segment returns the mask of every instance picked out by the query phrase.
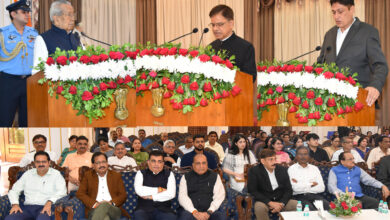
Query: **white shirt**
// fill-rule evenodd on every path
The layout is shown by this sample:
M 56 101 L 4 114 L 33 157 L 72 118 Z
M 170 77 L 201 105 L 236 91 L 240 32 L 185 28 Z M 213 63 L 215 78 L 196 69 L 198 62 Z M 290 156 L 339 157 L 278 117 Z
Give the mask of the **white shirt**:
M 194 146 L 189 147 L 191 148 L 187 148 L 185 147 L 187 146 L 183 145 L 179 147 L 179 151 L 180 150 L 184 153 L 182 154 L 186 154 L 192 152 L 194 150 Z
M 353 24 L 355 22 L 356 18 L 354 18 L 354 20 L 350 26 L 343 32 L 342 33 L 340 28 L 338 28 L 336 42 L 336 56 L 337 56 L 342 46 L 344 40 L 348 33 L 350 28 Z
M 65 196 L 67 192 L 66 187 L 65 181 L 63 177 L 59 171 L 52 168 L 49 168 L 48 172 L 43 176 L 38 175 L 37 169 L 33 168 L 25 172 L 20 178 L 13 186 L 8 195 L 11 204 L 19 204 L 19 197 L 21 192 L 24 191 L 25 199 L 24 205 L 43 205 L 49 200 L 53 202 L 53 204 L 59 199 Z
M 34 46 L 34 53 L 33 66 L 35 67 L 42 61 L 46 62 L 46 61 L 48 57 L 48 51 L 45 43 L 44 40 L 41 35 L 38 35 L 36 38 Z M 36 70 L 33 67 L 32 71 L 32 74 L 34 74 L 38 72 L 38 70 Z
M 109 157 L 108 160 L 108 164 L 111 165 L 117 165 L 123 167 L 129 166 L 136 167 L 137 165 L 136 161 L 132 158 L 128 156 L 125 155 L 120 159 L 116 156 Z
M 224 159 L 225 155 L 223 148 L 219 143 L 215 142 L 215 143 L 212 147 L 209 142 L 208 140 L 205 144 L 205 148 L 208 148 L 214 150 L 218 155 L 220 161 L 218 161 L 222 163 Z
M 296 163 L 295 164 L 291 166 L 288 168 L 288 172 L 290 179 L 293 191 L 293 195 L 301 194 L 306 193 L 312 193 L 314 194 L 321 193 L 325 191 L 325 187 L 320 171 L 316 166 L 309 164 L 305 167 L 302 167 L 300 164 Z M 318 183 L 316 186 L 312 187 L 312 186 L 313 181 L 314 182 Z M 294 179 L 297 181 L 296 183 L 291 180 Z
M 365 162 L 361 157 L 359 153 L 354 149 L 352 149 L 351 152 L 354 157 L 354 163 L 363 162 Z M 343 152 L 344 152 L 343 148 L 342 148 L 338 150 L 333 154 L 331 162 L 332 161 L 339 161 L 339 155 Z
M 107 201 L 111 201 L 112 199 L 112 198 L 109 191 L 107 183 L 107 173 L 102 177 L 98 175 L 97 173 L 99 182 L 98 187 L 98 191 L 96 199 L 97 202 Z
M 112 147 L 116 147 L 114 146 L 118 143 L 123 143 L 123 141 L 119 139 L 118 139 L 114 142 L 113 140 L 109 140 L 108 145 Z
M 21 160 L 18 165 L 21 167 L 23 167 L 29 164 L 34 161 L 34 156 L 36 152 L 35 150 L 30 152 L 25 154 L 25 155 Z M 54 152 L 50 151 L 46 151 L 49 155 L 50 156 L 50 160 L 56 162 L 58 159 L 57 154 Z
M 176 193 L 176 183 L 174 175 L 171 171 L 169 176 L 167 186 L 167 190 L 163 192 L 158 193 L 158 187 L 153 187 L 143 186 L 143 174 L 139 171 L 138 171 L 135 177 L 134 186 L 136 194 L 141 197 L 146 196 L 152 196 L 154 202 L 161 202 L 168 201 L 174 198 Z
M 379 148 L 381 147 L 376 147 L 372 149 L 367 159 L 367 165 L 369 169 L 371 169 L 373 168 L 373 164 L 377 162 L 384 156 L 386 156 L 386 154 Z M 387 149 L 387 155 L 390 155 L 390 149 Z
M 270 181 L 273 191 L 274 190 L 279 187 L 278 186 L 277 180 L 275 174 L 275 169 L 272 173 L 270 172 L 265 168 L 266 172 L 267 171 Z
M 219 209 L 220 206 L 225 198 L 225 190 L 220 177 L 218 175 L 215 183 L 212 196 L 213 200 L 210 205 L 210 207 L 206 210 L 210 210 L 213 212 Z M 179 191 L 179 195 L 178 200 L 181 206 L 187 211 L 191 213 L 196 210 L 193 204 L 191 199 L 188 195 L 186 179 L 185 180 L 185 175 L 183 175 L 180 182 Z

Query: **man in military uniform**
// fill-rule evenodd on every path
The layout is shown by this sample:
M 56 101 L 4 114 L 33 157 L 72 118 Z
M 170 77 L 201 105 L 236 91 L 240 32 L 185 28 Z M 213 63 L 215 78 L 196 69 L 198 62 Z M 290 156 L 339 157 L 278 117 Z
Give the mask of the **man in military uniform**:
M 26 26 L 29 20 L 31 10 L 29 6 L 29 1 L 21 0 L 6 7 L 9 12 L 12 23 L 6 27 L 0 28 L 0 111 L 0 127 L 11 127 L 17 110 L 18 110 L 19 114 L 18 122 L 20 127 L 27 127 L 27 108 L 26 85 L 26 78 L 31 75 L 33 60 L 33 52 L 35 40 L 38 34 L 36 30 L 33 28 Z

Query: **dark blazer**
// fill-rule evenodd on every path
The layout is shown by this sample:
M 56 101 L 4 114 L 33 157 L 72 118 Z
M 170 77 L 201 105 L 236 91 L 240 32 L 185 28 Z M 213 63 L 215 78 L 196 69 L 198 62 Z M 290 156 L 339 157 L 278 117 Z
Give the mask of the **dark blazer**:
M 388 65 L 381 48 L 378 30 L 374 27 L 366 23 L 362 22 L 356 17 L 356 21 L 352 25 L 340 49 L 338 56 L 336 56 L 336 41 L 338 28 L 336 25 L 328 31 L 325 36 L 320 55 L 317 59 L 317 63 L 323 63 L 323 61 L 327 63 L 335 62 L 339 68 L 349 67 L 352 73 L 358 72 L 357 80 L 361 83 L 363 87 L 374 87 L 381 92 L 387 77 L 388 71 Z
M 95 170 L 91 169 L 86 172 L 83 177 L 76 195 L 83 203 L 85 206 L 86 216 L 88 216 L 88 213 L 94 204 L 97 202 L 96 199 L 98 191 L 98 186 L 99 182 L 97 174 Z M 107 184 L 112 200 L 115 205 L 121 209 L 123 215 L 129 217 L 127 212 L 121 207 L 126 200 L 127 195 L 122 178 L 120 174 L 114 171 L 108 170 L 107 177 Z
M 277 164 L 274 171 L 279 186 L 273 191 L 270 180 L 267 172 L 265 168 L 262 164 L 260 164 L 254 167 L 249 170 L 248 177 L 248 182 L 247 186 L 248 188 L 248 192 L 254 197 L 256 201 L 262 202 L 266 204 L 271 201 L 275 201 L 284 203 L 286 205 L 291 198 L 293 193 L 291 184 L 287 169 Z
M 390 188 L 390 155 L 388 156 L 382 157 L 379 164 L 379 169 L 377 175 L 377 179 L 389 188 Z

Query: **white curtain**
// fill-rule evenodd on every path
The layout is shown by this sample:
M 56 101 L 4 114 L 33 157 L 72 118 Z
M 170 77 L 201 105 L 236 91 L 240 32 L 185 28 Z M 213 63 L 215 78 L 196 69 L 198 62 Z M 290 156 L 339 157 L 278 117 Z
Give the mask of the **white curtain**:
M 0 17 L 0 27 L 3 27 L 8 25 L 11 24 L 10 18 L 9 17 L 9 13 L 6 9 L 7 6 L 13 2 L 13 0 L 1 0 L 0 3 L 0 12 L 1 10 Z

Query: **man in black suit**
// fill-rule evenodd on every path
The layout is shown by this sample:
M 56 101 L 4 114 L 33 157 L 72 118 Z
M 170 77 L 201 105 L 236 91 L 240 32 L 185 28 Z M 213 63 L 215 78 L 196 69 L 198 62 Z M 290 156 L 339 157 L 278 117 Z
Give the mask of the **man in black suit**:
M 382 157 L 379 163 L 379 166 L 377 175 L 377 179 L 385 185 L 390 189 L 390 155 L 388 156 Z M 387 199 L 387 202 L 390 203 L 390 195 Z
M 359 73 L 357 79 L 368 92 L 368 96 L 366 102 L 370 106 L 376 101 L 380 94 L 385 83 L 388 72 L 388 65 L 381 48 L 378 30 L 374 27 L 366 23 L 360 21 L 354 14 L 355 9 L 354 4 L 354 0 L 330 0 L 333 15 L 336 25 L 327 32 L 325 36 L 320 55 L 317 59 L 317 63 L 330 63 L 335 62 L 339 68 L 349 67 L 352 73 Z
M 268 212 L 277 213 L 284 211 L 295 211 L 296 209 L 297 201 L 291 199 L 293 193 L 287 169 L 281 166 L 276 164 L 276 153 L 270 149 L 264 149 L 260 154 L 261 164 L 258 165 L 250 169 L 248 175 L 248 191 L 255 199 L 255 212 L 257 220 L 269 220 Z

